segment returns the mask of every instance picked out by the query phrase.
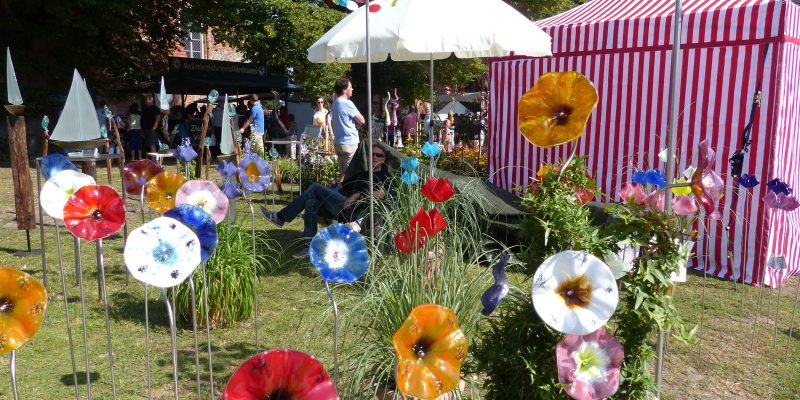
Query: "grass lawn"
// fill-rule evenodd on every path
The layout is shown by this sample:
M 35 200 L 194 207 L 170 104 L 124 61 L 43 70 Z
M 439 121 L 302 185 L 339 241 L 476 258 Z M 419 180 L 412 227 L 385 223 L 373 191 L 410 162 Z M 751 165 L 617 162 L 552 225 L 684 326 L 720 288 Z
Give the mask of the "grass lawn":
M 702 343 L 686 344 L 670 340 L 664 378 L 663 399 L 683 399 L 800 398 L 800 333 L 800 316 L 795 320 L 793 338 L 789 333 L 799 280 L 795 277 L 782 288 L 778 307 L 778 290 L 747 287 L 694 274 L 676 292 L 678 308 L 687 324 L 699 324 L 701 319 L 701 296 L 705 296 Z M 332 314 L 322 281 L 309 263 L 292 260 L 289 255 L 296 249 L 302 228 L 301 218 L 276 230 L 257 215 L 255 229 L 265 231 L 281 245 L 280 263 L 259 279 L 259 347 L 255 345 L 253 319 L 212 331 L 213 371 L 216 391 L 220 393 L 228 378 L 242 361 L 257 352 L 270 348 L 290 348 L 316 355 L 331 372 Z M 73 381 L 53 219 L 45 217 L 46 262 L 50 303 L 39 333 L 17 353 L 17 378 L 21 397 L 27 399 L 66 399 L 74 397 Z M 122 252 L 124 244 L 120 235 L 104 241 L 115 373 L 118 397 L 122 399 L 147 398 L 144 314 L 145 306 L 143 285 L 133 280 L 126 284 Z M 98 299 L 95 245 L 84 242 L 81 248 L 86 296 L 90 370 L 94 398 L 111 399 L 111 378 L 107 356 L 103 304 Z M 160 399 L 172 397 L 172 367 L 169 331 L 165 307 L 158 291 L 151 289 L 149 295 L 152 397 Z M 0 168 L 0 194 L 7 200 L 0 204 L 0 265 L 10 265 L 42 278 L 40 257 L 15 257 L 12 253 L 25 248 L 25 233 L 16 230 L 10 168 Z M 76 283 L 72 235 L 61 228 L 61 240 L 72 334 L 81 397 L 85 398 L 87 388 L 79 289 Z M 191 324 L 181 326 L 178 332 L 180 392 L 183 398 L 196 397 L 195 364 Z M 199 331 L 201 390 L 207 399 L 209 375 L 204 329 Z M 129 231 L 142 224 L 137 200 L 128 199 Z M 238 201 L 238 223 L 249 230 L 250 216 L 246 203 Z M 340 357 L 359 352 L 358 343 L 346 340 L 347 332 L 342 332 L 345 338 Z M 291 194 L 269 196 L 266 202 L 269 208 L 279 207 L 291 198 Z M 340 287 L 334 289 L 346 309 L 349 297 L 359 294 L 354 290 Z M 11 398 L 9 379 L 0 379 L 0 398 Z M 39 230 L 31 232 L 33 247 L 39 248 Z M 0 357 L 0 370 L 7 371 L 10 357 Z M 753 321 L 758 321 L 752 350 Z M 760 298 L 762 303 L 760 314 L 754 315 Z M 104 171 L 99 169 L 99 181 L 105 182 Z M 119 188 L 119 175 L 115 174 L 113 184 Z M 264 203 L 264 196 L 258 196 L 257 205 Z

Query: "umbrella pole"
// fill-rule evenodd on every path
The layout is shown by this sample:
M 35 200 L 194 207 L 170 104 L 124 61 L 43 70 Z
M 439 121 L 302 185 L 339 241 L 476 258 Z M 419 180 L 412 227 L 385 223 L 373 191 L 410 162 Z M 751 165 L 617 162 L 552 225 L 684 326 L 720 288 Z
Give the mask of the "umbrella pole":
M 374 179 L 372 153 L 373 138 L 372 127 L 372 98 L 371 75 L 371 55 L 369 23 L 369 10 L 366 10 L 365 15 L 366 52 L 367 100 L 367 122 L 368 140 L 369 150 L 368 148 L 369 184 L 370 192 L 372 192 Z M 369 199 L 370 231 L 370 242 L 375 246 L 374 211 L 374 196 L 370 194 Z M 366 7 L 369 7 L 368 2 Z
M 429 118 L 429 123 L 430 133 L 428 139 L 429 142 L 432 142 L 433 132 L 433 125 L 434 101 L 435 97 L 434 88 L 434 66 L 433 55 L 431 52 L 430 57 L 430 100 L 431 108 Z

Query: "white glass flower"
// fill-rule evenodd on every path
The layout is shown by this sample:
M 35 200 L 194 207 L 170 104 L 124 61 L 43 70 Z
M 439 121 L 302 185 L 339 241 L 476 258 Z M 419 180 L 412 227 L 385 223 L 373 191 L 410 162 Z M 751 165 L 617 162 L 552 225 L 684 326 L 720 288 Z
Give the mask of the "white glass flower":
M 621 250 L 615 253 L 609 251 L 603 256 L 603 260 L 608 266 L 616 279 L 620 279 L 633 269 L 634 265 L 634 261 L 638 258 L 640 249 L 639 245 L 633 245 L 628 239 L 617 243 L 617 247 Z
M 56 219 L 64 219 L 64 208 L 68 200 L 73 193 L 84 186 L 96 184 L 95 179 L 88 175 L 72 170 L 62 170 L 49 178 L 42 187 L 40 195 L 40 200 L 42 208 L 47 214 Z
M 126 266 L 133 277 L 142 282 L 159 288 L 168 288 L 178 285 L 191 275 L 201 261 L 201 244 L 197 236 L 191 229 L 174 219 L 166 217 L 158 217 L 130 233 L 126 242 L 124 253 L 124 258 Z

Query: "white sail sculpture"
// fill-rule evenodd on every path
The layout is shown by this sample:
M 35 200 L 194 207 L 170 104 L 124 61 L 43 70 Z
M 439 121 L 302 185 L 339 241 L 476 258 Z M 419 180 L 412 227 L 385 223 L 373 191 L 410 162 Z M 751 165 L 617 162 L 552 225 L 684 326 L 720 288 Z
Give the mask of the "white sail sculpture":
M 76 69 L 73 75 L 73 79 L 66 103 L 50 138 L 51 142 L 63 148 L 78 149 L 94 148 L 102 145 L 108 140 L 101 138 L 100 126 L 94 106 L 86 84 Z
M 170 106 L 171 98 L 167 95 L 165 85 L 164 77 L 162 75 L 159 97 L 159 108 L 164 111 L 169 110 Z
M 6 79 L 7 93 L 7 97 L 8 103 L 14 105 L 19 106 L 23 104 L 23 100 L 20 91 L 12 61 L 10 52 L 10 48 L 7 47 Z
M 235 149 L 232 137 L 231 121 L 231 117 L 229 109 L 228 96 L 226 92 L 223 110 L 222 125 L 220 145 L 220 152 L 227 155 L 234 153 Z

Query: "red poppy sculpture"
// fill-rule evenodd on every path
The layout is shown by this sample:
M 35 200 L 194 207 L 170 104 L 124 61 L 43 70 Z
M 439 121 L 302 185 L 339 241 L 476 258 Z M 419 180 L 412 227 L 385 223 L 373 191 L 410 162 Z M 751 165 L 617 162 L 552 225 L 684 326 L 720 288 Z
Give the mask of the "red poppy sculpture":
M 42 284 L 28 274 L 11 267 L 0 267 L 0 354 L 16 350 L 33 337 L 39 328 L 47 306 L 47 295 L 46 290 Z
M 124 185 L 124 189 L 127 194 L 134 196 L 140 196 L 142 188 L 149 180 L 163 171 L 163 168 L 158 165 L 151 160 L 147 159 L 131 162 L 126 164 L 123 170 Z
M 153 177 L 147 184 L 145 188 L 145 195 L 149 206 L 157 212 L 161 214 L 175 207 L 176 203 L 176 196 L 178 191 L 183 184 L 187 182 L 187 178 L 180 174 L 168 172 L 162 172 Z
M 339 399 L 336 389 L 329 376 L 320 362 L 312 356 L 295 350 L 277 349 L 257 354 L 246 361 L 235 371 L 226 385 L 223 395 L 223 400 L 335 400 Z
M 433 209 L 430 211 L 426 211 L 421 207 L 416 214 L 410 219 L 409 223 L 410 227 L 418 229 L 423 236 L 430 237 L 434 236 L 447 227 L 448 224 L 441 214 L 437 209 Z
M 72 194 L 64 207 L 64 223 L 66 227 L 72 234 L 81 239 L 92 241 L 108 237 L 118 232 L 123 226 L 125 222 L 125 203 L 115 189 L 109 186 L 88 185 L 82 187 Z
M 421 194 L 429 200 L 435 203 L 441 203 L 450 199 L 455 193 L 451 183 L 447 178 L 441 178 L 429 177 L 426 182 L 420 190 Z

